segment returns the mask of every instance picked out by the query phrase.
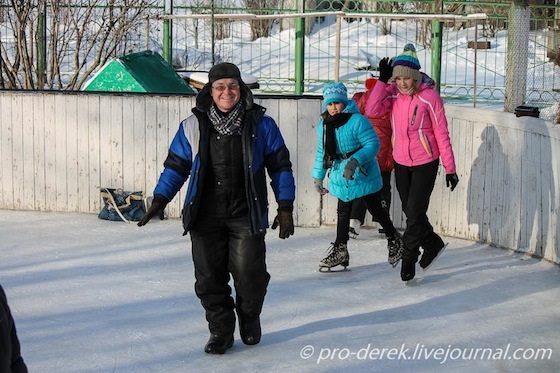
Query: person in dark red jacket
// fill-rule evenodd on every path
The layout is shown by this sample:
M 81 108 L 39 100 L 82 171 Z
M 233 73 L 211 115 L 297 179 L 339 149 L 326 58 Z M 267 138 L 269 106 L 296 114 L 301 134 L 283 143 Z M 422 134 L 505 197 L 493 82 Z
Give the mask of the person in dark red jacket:
M 28 373 L 27 367 L 21 355 L 20 344 L 17 334 L 15 323 L 8 304 L 6 295 L 2 287 L 0 285 L 0 372 L 5 373 Z
M 394 168 L 392 153 L 392 145 L 391 141 L 392 133 L 390 118 L 389 113 L 379 118 L 368 117 L 378 136 L 380 141 L 380 149 L 377 155 L 378 163 L 380 167 L 383 184 L 382 188 L 380 192 L 382 206 L 386 210 L 388 215 L 391 203 L 392 194 L 391 193 L 391 175 Z M 354 201 L 350 218 L 350 236 L 355 239 L 359 234 L 360 226 L 364 224 L 366 212 L 366 207 L 362 200 L 360 199 Z M 366 79 L 365 84 L 367 90 L 364 92 L 358 92 L 353 95 L 353 100 L 356 102 L 361 113 L 365 115 L 365 106 L 373 88 L 379 79 L 373 77 Z M 380 233 L 384 233 L 381 228 Z M 372 218 L 376 221 L 375 217 Z

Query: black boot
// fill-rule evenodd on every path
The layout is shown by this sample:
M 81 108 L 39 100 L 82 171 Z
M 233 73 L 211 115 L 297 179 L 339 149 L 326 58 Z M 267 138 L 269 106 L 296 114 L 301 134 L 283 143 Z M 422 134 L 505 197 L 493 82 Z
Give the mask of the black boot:
M 249 320 L 245 320 L 245 319 L 241 317 L 239 318 L 240 324 L 240 334 L 243 342 L 247 345 L 255 345 L 259 343 L 261 339 L 261 328 L 260 319 L 257 315 L 257 317 Z
M 227 349 L 231 348 L 234 342 L 233 334 L 221 335 L 212 333 L 204 349 L 205 352 L 211 354 L 224 354 Z
M 408 281 L 412 280 L 415 276 L 415 264 L 417 264 L 413 261 L 403 259 L 402 261 L 401 272 L 401 277 L 402 281 Z

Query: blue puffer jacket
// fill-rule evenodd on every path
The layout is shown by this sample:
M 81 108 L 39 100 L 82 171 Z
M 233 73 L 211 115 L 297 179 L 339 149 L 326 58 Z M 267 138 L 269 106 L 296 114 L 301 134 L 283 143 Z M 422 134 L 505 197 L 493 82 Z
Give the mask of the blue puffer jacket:
M 329 172 L 329 182 L 327 187 L 332 195 L 346 202 L 379 191 L 382 186 L 382 180 L 378 163 L 376 157 L 380 147 L 380 141 L 367 117 L 361 114 L 354 100 L 349 100 L 347 105 L 343 112 L 353 114 L 345 124 L 335 130 L 335 134 L 337 145 L 337 154 L 345 154 L 357 151 L 349 157 L 358 160 L 359 166 L 354 175 L 354 180 L 347 180 L 343 178 L 343 172 L 349 159 L 341 159 L 335 160 Z M 324 131 L 325 127 L 322 118 L 317 127 L 318 143 L 312 178 L 323 180 L 328 170 L 323 168 L 324 142 Z
M 242 135 L 245 182 L 250 214 L 252 234 L 264 233 L 268 225 L 268 198 L 265 172 L 268 172 L 273 190 L 279 207 L 292 207 L 295 199 L 295 184 L 288 150 L 278 127 L 273 119 L 265 114 L 265 108 L 252 103 L 247 109 L 244 118 Z M 200 203 L 208 161 L 211 124 L 206 113 L 194 107 L 192 115 L 182 121 L 170 147 L 163 171 L 154 190 L 154 195 L 162 195 L 171 201 L 188 178 L 189 182 L 183 210 L 184 235 L 188 233 L 195 222 Z

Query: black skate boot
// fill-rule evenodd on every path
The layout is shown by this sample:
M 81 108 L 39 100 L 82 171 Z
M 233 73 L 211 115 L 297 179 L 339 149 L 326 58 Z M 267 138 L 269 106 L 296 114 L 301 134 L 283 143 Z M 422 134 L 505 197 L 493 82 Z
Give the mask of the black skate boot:
M 415 276 L 415 262 L 407 260 L 403 260 L 402 262 L 401 271 L 401 279 L 406 282 L 412 280 Z
M 337 243 L 339 244 L 332 243 L 328 256 L 321 260 L 319 266 L 319 271 L 321 272 L 325 271 L 327 272 L 331 271 L 331 268 L 341 265 L 345 270 L 349 263 L 349 254 L 347 250 L 347 243 Z
M 447 246 L 446 242 L 442 247 L 437 250 L 424 250 L 424 251 L 420 260 L 419 263 L 421 267 L 425 271 L 427 271 L 439 257 L 443 252 Z
M 388 261 L 393 267 L 393 268 L 397 266 L 398 262 L 401 260 L 402 254 L 404 248 L 404 244 L 402 240 L 402 237 L 398 231 L 396 231 L 393 237 L 387 237 L 388 243 L 387 245 L 388 249 Z
M 360 220 L 356 219 L 350 219 L 349 233 L 349 237 L 353 239 L 356 239 L 358 236 L 360 232 L 361 223 Z

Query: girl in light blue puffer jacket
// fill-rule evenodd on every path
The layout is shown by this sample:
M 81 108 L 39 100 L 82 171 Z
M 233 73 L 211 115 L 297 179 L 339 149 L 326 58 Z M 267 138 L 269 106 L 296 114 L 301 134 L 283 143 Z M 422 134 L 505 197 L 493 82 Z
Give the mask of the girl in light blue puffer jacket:
M 369 210 L 379 221 L 384 230 L 388 241 L 389 263 L 395 266 L 400 259 L 403 247 L 401 238 L 381 204 L 379 193 L 382 186 L 382 180 L 376 155 L 379 150 L 380 143 L 376 133 L 368 119 L 360 113 L 354 100 L 348 100 L 346 87 L 341 83 L 326 83 L 323 90 L 324 103 L 326 107 L 317 126 L 318 136 L 318 145 L 312 174 L 316 190 L 323 195 L 328 190 L 323 187 L 323 180 L 328 173 L 329 177 L 328 192 L 338 199 L 337 212 L 337 235 L 328 255 L 320 263 L 320 270 L 327 269 L 341 265 L 345 268 L 349 265 L 349 256 L 347 248 L 349 225 L 349 219 L 353 201 L 363 196 Z

